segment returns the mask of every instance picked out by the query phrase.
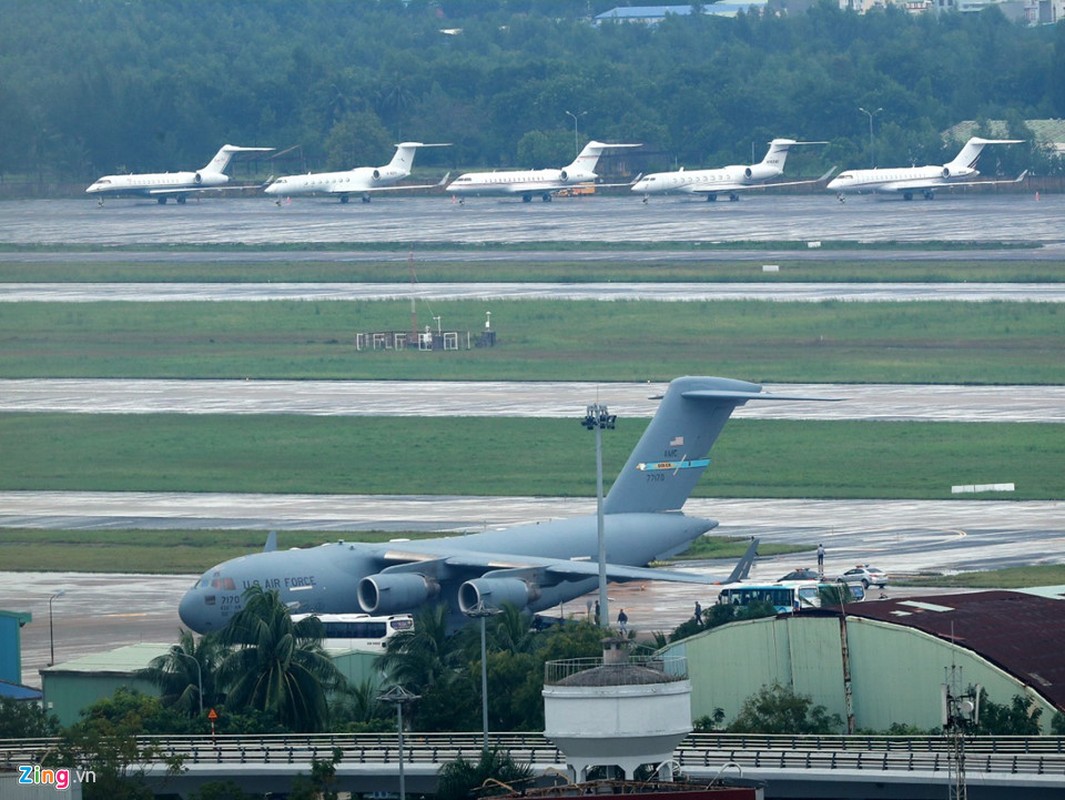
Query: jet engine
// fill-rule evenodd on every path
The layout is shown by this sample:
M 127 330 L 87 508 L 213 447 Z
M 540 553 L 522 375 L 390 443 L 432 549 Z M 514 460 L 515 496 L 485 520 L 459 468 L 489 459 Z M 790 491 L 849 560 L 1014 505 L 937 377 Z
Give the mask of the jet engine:
M 566 182 L 568 179 L 568 175 L 567 171 L 563 169 L 563 170 L 560 171 L 560 175 L 559 176 L 561 181 Z
M 775 167 L 758 164 L 744 167 L 744 175 L 745 179 L 758 180 L 766 180 L 775 177 L 780 174 L 780 170 Z
M 194 173 L 193 182 L 197 185 L 202 184 L 202 175 L 198 172 Z
M 951 172 L 949 166 L 944 166 L 942 170 L 942 178 L 947 179 L 951 177 Z
M 372 179 L 376 181 L 380 179 L 381 175 L 379 170 L 375 168 L 372 172 Z
M 377 574 L 363 578 L 359 583 L 357 589 L 357 597 L 359 604 L 366 613 L 388 614 L 407 611 L 433 597 L 439 592 L 439 585 L 429 577 L 416 573 L 399 572 Z
M 527 582 L 518 578 L 480 578 L 467 581 L 459 587 L 458 598 L 460 609 L 463 613 L 469 613 L 482 604 L 500 609 L 504 603 L 512 603 L 521 609 L 540 597 L 540 588 L 536 584 Z

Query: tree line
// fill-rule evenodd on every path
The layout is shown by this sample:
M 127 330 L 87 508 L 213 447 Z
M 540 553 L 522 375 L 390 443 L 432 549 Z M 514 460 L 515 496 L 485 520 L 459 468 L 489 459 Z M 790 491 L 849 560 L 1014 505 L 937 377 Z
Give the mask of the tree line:
M 1005 119 L 1017 138 L 1030 138 L 1024 119 L 1065 116 L 1065 26 L 1026 28 L 1008 22 L 994 7 L 978 14 L 912 15 L 892 7 L 860 15 L 826 1 L 800 14 L 742 14 L 735 18 L 671 16 L 654 26 L 626 23 L 593 24 L 589 16 L 617 3 L 583 0 L 409 0 L 265 0 L 238 4 L 223 0 L 65 0 L 53 3 L 0 0 L 0 178 L 84 182 L 104 173 L 193 168 L 205 163 L 222 143 L 274 146 L 289 152 L 267 168 L 279 173 L 384 163 L 400 140 L 452 142 L 453 147 L 420 154 L 418 165 L 434 169 L 559 166 L 573 158 L 574 138 L 646 143 L 641 169 L 745 163 L 776 135 L 829 141 L 829 146 L 804 154 L 806 171 L 818 174 L 824 165 L 865 166 L 873 156 L 868 117 L 857 109 L 882 109 L 874 118 L 875 160 L 882 165 L 944 162 L 957 148 L 943 143 L 939 132 L 962 120 Z M 1012 148 L 998 156 L 1007 172 L 1022 164 L 1046 173 L 1058 167 L 1043 154 Z

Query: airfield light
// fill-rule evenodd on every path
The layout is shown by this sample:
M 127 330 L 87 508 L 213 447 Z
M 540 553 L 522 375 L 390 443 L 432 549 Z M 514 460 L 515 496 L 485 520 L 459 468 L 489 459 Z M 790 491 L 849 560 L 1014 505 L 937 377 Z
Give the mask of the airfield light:
M 596 478 L 597 522 L 599 597 L 599 615 L 597 623 L 600 627 L 607 627 L 609 620 L 606 573 L 606 549 L 603 504 L 602 436 L 601 431 L 605 429 L 614 429 L 616 425 L 616 416 L 609 413 L 607 406 L 596 403 L 588 406 L 582 424 L 586 429 L 596 431 Z
M 860 106 L 858 110 L 868 116 L 869 120 L 870 152 L 871 167 L 875 169 L 875 150 L 873 124 L 873 117 L 884 109 L 881 107 L 873 111 L 869 111 Z
M 582 111 L 576 114 L 567 110 L 565 113 L 573 119 L 574 125 L 574 133 L 575 155 L 579 155 L 578 121 L 578 117 L 586 115 L 588 111 Z
M 481 671 L 482 716 L 483 734 L 483 751 L 486 755 L 488 751 L 488 734 L 489 730 L 488 719 L 487 668 L 486 659 L 486 618 L 503 613 L 500 609 L 486 606 L 481 599 L 474 608 L 466 612 L 466 616 L 480 619 Z
M 50 657 L 49 666 L 53 666 L 55 662 L 54 649 L 54 637 L 53 614 L 53 600 L 65 596 L 65 589 L 61 589 L 49 597 L 49 627 L 50 649 Z
M 420 696 L 414 694 L 398 685 L 394 685 L 388 690 L 378 695 L 377 699 L 382 702 L 396 704 L 397 714 L 398 746 L 399 760 L 399 800 L 405 800 L 406 796 L 405 789 L 405 782 L 404 761 L 405 757 L 403 719 L 402 710 L 404 704 L 417 700 Z

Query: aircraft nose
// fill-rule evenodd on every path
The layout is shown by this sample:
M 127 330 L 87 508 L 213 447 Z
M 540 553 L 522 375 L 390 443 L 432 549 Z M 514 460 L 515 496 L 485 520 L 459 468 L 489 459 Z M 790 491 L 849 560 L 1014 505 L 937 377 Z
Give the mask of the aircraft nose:
M 207 613 L 206 599 L 203 592 L 195 587 L 185 593 L 179 604 L 179 616 L 182 622 L 191 630 L 201 634 L 209 632 L 213 627 Z

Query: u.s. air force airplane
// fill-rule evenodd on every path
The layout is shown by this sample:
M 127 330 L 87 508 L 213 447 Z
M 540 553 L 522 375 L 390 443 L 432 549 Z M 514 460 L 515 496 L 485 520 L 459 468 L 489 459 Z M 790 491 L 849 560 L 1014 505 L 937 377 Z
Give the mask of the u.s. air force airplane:
M 305 549 L 269 550 L 229 560 L 207 570 L 180 602 L 180 618 L 190 629 L 202 633 L 222 629 L 243 606 L 243 592 L 254 585 L 279 592 L 282 601 L 302 613 L 359 612 L 385 614 L 414 611 L 424 604 L 446 603 L 453 628 L 464 623 L 464 614 L 480 606 L 497 607 L 508 602 L 530 612 L 545 610 L 591 591 L 598 583 L 596 514 L 468 535 L 377 544 L 339 541 Z M 734 409 L 754 400 L 818 400 L 763 393 L 761 385 L 723 378 L 685 377 L 672 381 L 657 411 L 603 502 L 607 578 L 614 581 L 659 580 L 704 584 L 713 580 L 693 574 L 646 568 L 647 563 L 683 552 L 690 543 L 719 524 L 714 520 L 686 516 L 680 511 L 710 462 L 707 454 Z
M 828 183 L 826 189 L 837 192 L 837 196 L 842 202 L 844 193 L 888 193 L 901 194 L 905 200 L 912 200 L 915 193 L 920 192 L 925 199 L 933 199 L 936 188 L 977 184 L 986 185 L 1021 182 L 1025 175 L 1025 171 L 1017 179 L 1001 180 L 972 180 L 980 174 L 974 167 L 986 145 L 999 144 L 1017 144 L 1024 140 L 988 139 L 973 137 L 968 140 L 954 159 L 948 164 L 897 168 L 846 170 Z
M 644 195 L 644 203 L 653 194 L 679 193 L 705 195 L 708 201 L 715 201 L 719 194 L 727 194 L 731 201 L 738 201 L 740 191 L 817 183 L 828 178 L 832 169 L 816 180 L 784 182 L 769 184 L 767 182 L 782 175 L 789 149 L 796 146 L 822 144 L 826 142 L 805 142 L 779 138 L 771 141 L 767 152 L 761 163 L 746 165 L 733 165 L 713 169 L 681 170 L 650 174 L 635 182 L 630 191 Z
M 351 194 L 361 195 L 363 202 L 370 202 L 371 195 L 378 192 L 423 189 L 441 187 L 447 182 L 447 174 L 438 184 L 408 185 L 396 185 L 410 175 L 417 149 L 424 147 L 444 147 L 450 145 L 442 143 L 402 142 L 396 145 L 396 151 L 391 161 L 386 165 L 375 167 L 357 167 L 350 170 L 342 171 L 283 176 L 276 179 L 265 188 L 265 193 L 278 197 L 278 204 L 283 197 L 314 194 L 326 194 L 337 196 L 341 203 L 347 203 Z
M 129 195 L 155 197 L 159 204 L 166 204 L 168 197 L 175 197 L 178 203 L 185 203 L 188 195 L 197 192 L 220 189 L 231 180 L 224 172 L 235 153 L 254 152 L 271 152 L 275 148 L 237 146 L 225 144 L 205 167 L 195 171 L 109 175 L 99 178 L 85 190 L 88 194 L 98 194 L 101 205 L 105 196 Z
M 610 144 L 590 140 L 571 164 L 559 169 L 510 170 L 490 172 L 475 172 L 462 174 L 447 187 L 446 191 L 462 199 L 466 196 L 506 196 L 521 195 L 523 202 L 531 202 L 534 195 L 539 195 L 544 202 L 551 202 L 553 195 L 561 190 L 580 184 L 594 182 L 598 177 L 595 171 L 600 157 L 608 149 L 640 147 L 640 144 Z

